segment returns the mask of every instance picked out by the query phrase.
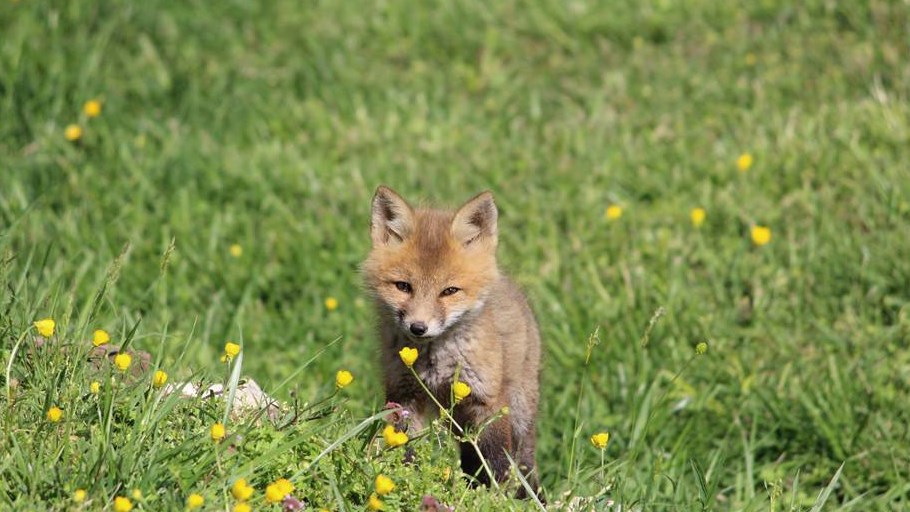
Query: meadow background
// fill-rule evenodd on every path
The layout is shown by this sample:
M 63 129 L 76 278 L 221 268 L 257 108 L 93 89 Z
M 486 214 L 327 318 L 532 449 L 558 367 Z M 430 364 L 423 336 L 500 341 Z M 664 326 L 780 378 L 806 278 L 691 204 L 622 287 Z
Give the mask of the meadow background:
M 340 2 L 322 1 L 129 2 L 6 0 L 0 6 L 0 348 L 4 386 L 0 439 L 0 504 L 13 509 L 114 509 L 114 496 L 130 496 L 137 510 L 179 510 L 191 491 L 205 496 L 207 510 L 232 508 L 231 483 L 245 477 L 260 493 L 274 479 L 288 476 L 312 509 L 363 510 L 377 473 L 391 475 L 398 487 L 384 499 L 388 510 L 416 510 L 424 493 L 465 510 L 534 509 L 493 490 L 473 491 L 445 470 L 458 464 L 451 446 L 428 437 L 414 441 L 421 467 L 401 465 L 400 451 L 380 449 L 371 441 L 382 421 L 360 422 L 382 409 L 370 308 L 357 269 L 368 250 L 369 201 L 378 183 L 388 184 L 406 196 L 454 206 L 482 189 L 492 189 L 500 209 L 501 263 L 526 289 L 539 316 L 546 347 L 538 441 L 541 479 L 554 510 L 575 499 L 577 510 L 731 510 L 904 510 L 910 499 L 910 183 L 910 5 L 905 1 L 665 1 Z M 234 445 L 211 443 L 208 427 L 222 418 L 223 404 L 165 397 L 142 376 L 135 381 L 85 362 L 93 329 L 109 330 L 113 343 L 148 352 L 173 381 L 225 382 L 227 373 L 219 358 L 228 339 L 243 343 L 242 372 L 301 414 L 276 423 L 243 417 L 226 423 Z M 32 322 L 49 316 L 58 322 L 54 342 L 37 348 Z M 355 381 L 334 393 L 336 370 L 351 370 Z M 603 454 L 587 440 L 599 430 L 612 434 Z M 750 235 L 756 225 L 770 228 L 771 241 L 758 246 Z M 82 109 L 88 100 L 100 101 L 101 114 L 90 118 Z M 66 414 L 57 424 L 44 417 L 54 404 Z M 313 457 L 337 440 L 345 440 L 313 466 Z M 87 391 L 93 378 L 105 384 L 98 397 Z M 694 207 L 706 210 L 699 227 L 689 217 Z M 77 141 L 64 136 L 71 123 L 82 128 Z M 622 208 L 618 219 L 605 216 L 609 205 Z M 85 502 L 71 500 L 77 488 L 88 491 Z

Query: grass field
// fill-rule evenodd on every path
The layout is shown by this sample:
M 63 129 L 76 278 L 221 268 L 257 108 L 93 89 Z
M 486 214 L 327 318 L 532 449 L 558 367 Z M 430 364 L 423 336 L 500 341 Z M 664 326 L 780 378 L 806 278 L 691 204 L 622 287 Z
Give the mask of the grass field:
M 553 510 L 898 510 L 910 508 L 910 24 L 907 1 L 737 1 L 335 2 L 323 1 L 127 2 L 7 0 L 0 5 L 0 359 L 4 389 L 0 411 L 0 509 L 126 510 L 122 496 L 137 510 L 180 510 L 191 492 L 204 497 L 203 511 L 237 508 L 232 488 L 239 477 L 254 486 L 253 509 L 266 510 L 266 484 L 288 477 L 311 510 L 364 510 L 380 473 L 397 485 L 382 499 L 386 510 L 417 510 L 424 494 L 466 510 L 532 510 L 536 504 L 509 500 L 510 490 L 472 490 L 459 477 L 452 437 L 438 431 L 412 441 L 420 466 L 402 464 L 401 449 L 383 449 L 380 389 L 372 311 L 357 268 L 369 249 L 369 201 L 378 183 L 388 184 L 406 196 L 455 206 L 482 189 L 492 189 L 500 209 L 500 262 L 529 292 L 545 341 L 538 451 L 541 479 Z M 227 413 L 224 402 L 180 399 L 149 384 L 159 367 L 172 382 L 228 383 L 236 365 L 287 406 L 276 420 Z M 95 329 L 109 331 L 111 343 L 150 353 L 149 372 L 133 379 L 104 362 L 86 362 Z M 218 361 L 228 340 L 244 346 L 230 367 Z M 56 331 L 41 344 L 33 321 L 54 318 Z M 228 439 L 213 443 L 209 428 L 225 422 Z M 352 371 L 354 382 L 336 391 L 338 369 Z M 591 445 L 591 434 L 610 432 L 604 452 Z M 83 111 L 89 100 L 98 100 L 101 113 Z M 62 410 L 59 422 L 46 418 L 52 406 Z M 704 208 L 703 223 L 693 223 L 694 208 Z

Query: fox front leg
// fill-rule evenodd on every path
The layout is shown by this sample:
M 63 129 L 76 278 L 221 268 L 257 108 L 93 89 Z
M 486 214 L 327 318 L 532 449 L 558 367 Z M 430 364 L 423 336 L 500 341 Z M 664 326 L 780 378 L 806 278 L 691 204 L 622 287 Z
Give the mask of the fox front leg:
M 510 471 L 510 465 L 507 453 L 511 453 L 512 447 L 511 429 L 508 422 L 504 417 L 487 426 L 480 435 L 477 445 L 481 454 L 477 454 L 477 449 L 469 442 L 460 443 L 461 463 L 463 472 L 474 477 L 476 481 L 484 485 L 490 485 L 490 472 L 497 482 L 503 482 L 508 478 Z M 489 472 L 484 467 L 484 460 L 490 470 Z

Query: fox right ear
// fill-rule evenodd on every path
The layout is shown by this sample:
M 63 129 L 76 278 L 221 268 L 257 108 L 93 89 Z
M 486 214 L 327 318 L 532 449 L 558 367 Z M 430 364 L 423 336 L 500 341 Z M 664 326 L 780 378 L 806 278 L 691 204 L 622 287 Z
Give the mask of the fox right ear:
M 492 242 L 493 247 L 497 245 L 498 235 L 497 223 L 498 211 L 491 192 L 487 191 L 476 196 L 463 205 L 455 214 L 451 227 L 453 235 L 466 247 L 480 240 Z
M 414 214 L 412 209 L 402 197 L 386 186 L 380 185 L 375 192 L 372 202 L 371 235 L 374 246 L 385 245 L 392 243 L 401 243 L 411 234 L 413 223 Z

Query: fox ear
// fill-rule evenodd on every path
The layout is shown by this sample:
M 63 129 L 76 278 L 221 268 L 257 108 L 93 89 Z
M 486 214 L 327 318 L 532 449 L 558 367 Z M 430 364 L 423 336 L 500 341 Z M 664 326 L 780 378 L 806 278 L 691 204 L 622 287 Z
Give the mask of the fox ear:
M 371 235 L 374 246 L 385 245 L 392 243 L 399 243 L 403 241 L 410 235 L 413 225 L 413 210 L 401 196 L 386 186 L 380 185 L 375 192 L 372 202 Z
M 457 210 L 453 220 L 451 229 L 453 236 L 466 247 L 478 241 L 489 241 L 495 246 L 498 239 L 498 231 L 497 227 L 498 211 L 491 192 L 485 191 L 470 200 Z

